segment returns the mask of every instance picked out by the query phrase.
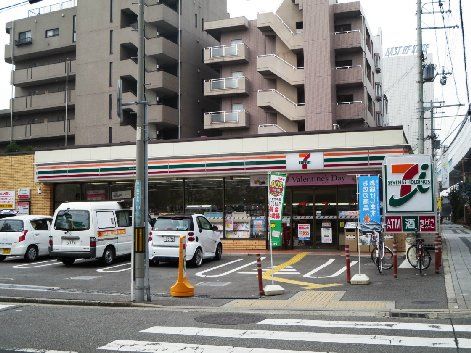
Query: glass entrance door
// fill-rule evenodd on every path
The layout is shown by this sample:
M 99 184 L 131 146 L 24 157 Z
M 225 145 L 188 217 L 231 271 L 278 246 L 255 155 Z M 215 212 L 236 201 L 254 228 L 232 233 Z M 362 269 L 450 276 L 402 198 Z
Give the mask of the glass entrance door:
M 298 189 L 300 190 L 292 189 L 292 224 L 291 228 L 292 232 L 292 240 L 293 248 L 313 248 L 314 230 L 314 193 L 313 189 Z
M 316 189 L 315 196 L 315 214 L 316 218 L 315 225 L 315 233 L 316 235 L 315 240 L 316 246 L 324 248 L 336 248 L 338 245 L 338 229 L 337 225 L 338 221 L 337 210 L 337 187 L 325 187 L 321 189 Z

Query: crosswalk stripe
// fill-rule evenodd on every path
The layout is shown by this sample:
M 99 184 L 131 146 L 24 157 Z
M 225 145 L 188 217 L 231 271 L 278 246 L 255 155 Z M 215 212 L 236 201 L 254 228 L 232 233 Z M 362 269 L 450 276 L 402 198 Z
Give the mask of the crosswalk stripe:
M 8 308 L 15 306 L 13 305 L 1 305 L 0 303 L 0 311 L 1 311 Z
M 457 348 L 457 344 L 454 338 L 414 337 L 406 336 L 368 335 L 342 334 L 336 334 L 320 332 L 299 332 L 256 330 L 222 329 L 214 328 L 185 327 L 154 326 L 139 332 L 166 335 L 191 336 L 227 338 L 267 340 L 315 342 L 324 343 L 354 344 L 417 347 L 444 348 Z M 459 339 L 459 348 L 471 348 L 471 339 Z
M 272 349 L 225 346 L 202 345 L 179 343 L 155 342 L 145 341 L 123 340 L 117 340 L 97 349 L 101 350 L 133 352 L 155 353 L 164 352 L 168 353 L 173 352 L 187 352 L 210 353 L 217 353 L 221 352 L 230 353 L 315 353 L 312 351 L 299 351 Z
M 446 324 L 429 324 L 421 323 L 399 322 L 372 322 L 338 321 L 306 320 L 302 319 L 266 319 L 257 323 L 260 325 L 289 326 L 323 327 L 326 328 L 340 328 L 363 329 L 401 330 L 420 331 L 449 332 L 457 331 L 460 332 L 471 332 L 471 325 L 458 325 L 454 326 Z

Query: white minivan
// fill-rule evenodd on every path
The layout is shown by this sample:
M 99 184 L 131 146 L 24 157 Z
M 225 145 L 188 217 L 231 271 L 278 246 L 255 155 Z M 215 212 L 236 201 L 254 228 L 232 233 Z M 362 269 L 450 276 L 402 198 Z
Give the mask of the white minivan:
M 7 256 L 23 256 L 26 261 L 33 262 L 40 256 L 48 255 L 48 243 L 52 218 L 48 216 L 21 215 L 12 217 L 0 219 L 0 261 L 5 260 Z
M 132 224 L 132 211 L 122 207 L 119 202 L 109 201 L 105 202 L 69 202 L 61 204 L 55 211 L 49 244 L 49 252 L 50 256 L 58 259 L 68 266 L 72 265 L 76 259 L 101 259 L 107 265 L 112 264 L 117 256 L 132 254 L 132 248 L 133 233 Z

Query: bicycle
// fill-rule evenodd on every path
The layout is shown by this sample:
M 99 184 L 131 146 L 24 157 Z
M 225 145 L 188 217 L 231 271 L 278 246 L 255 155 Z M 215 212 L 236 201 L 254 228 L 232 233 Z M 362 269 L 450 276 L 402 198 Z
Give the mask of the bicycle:
M 431 261 L 431 256 L 429 252 L 425 247 L 424 243 L 424 239 L 420 237 L 420 234 L 416 231 L 415 236 L 416 239 L 415 242 L 408 250 L 406 255 L 408 261 L 412 267 L 420 269 L 419 270 L 420 275 L 422 275 L 422 271 L 427 269 L 430 265 Z
M 376 266 L 380 274 L 382 274 L 383 270 L 390 270 L 393 266 L 393 252 L 386 246 L 385 246 L 383 233 L 374 231 L 373 235 L 374 241 L 375 246 L 371 252 L 371 259 Z

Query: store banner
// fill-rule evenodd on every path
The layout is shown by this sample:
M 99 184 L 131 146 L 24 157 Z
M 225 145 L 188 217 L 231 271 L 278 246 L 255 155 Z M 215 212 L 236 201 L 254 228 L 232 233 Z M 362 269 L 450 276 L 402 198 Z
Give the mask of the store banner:
M 282 218 L 283 206 L 287 174 L 272 172 L 269 176 L 268 198 L 269 208 L 270 239 L 272 247 L 275 248 L 281 247 L 282 243 Z
M 359 201 L 359 218 L 360 226 L 365 225 L 372 224 L 381 224 L 381 220 L 379 191 L 379 176 L 359 176 L 358 179 Z

